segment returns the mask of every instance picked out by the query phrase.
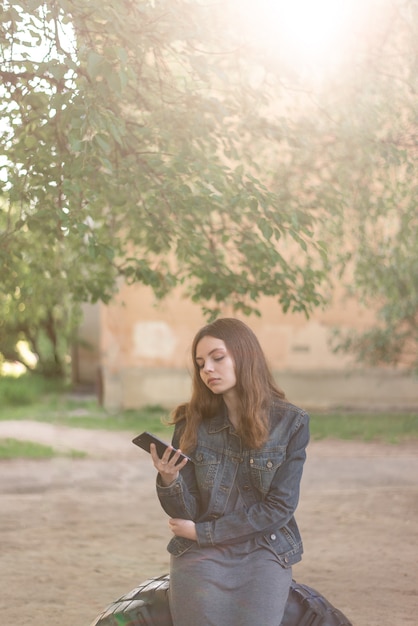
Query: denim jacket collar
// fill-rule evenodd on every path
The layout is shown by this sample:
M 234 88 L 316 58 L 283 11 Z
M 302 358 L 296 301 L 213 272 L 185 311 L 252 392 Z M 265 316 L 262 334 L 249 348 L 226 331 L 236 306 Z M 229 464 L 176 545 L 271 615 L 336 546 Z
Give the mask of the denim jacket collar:
M 219 432 L 228 427 L 232 426 L 228 419 L 227 414 L 226 407 L 223 412 L 207 421 L 207 430 L 209 434 L 213 434 Z

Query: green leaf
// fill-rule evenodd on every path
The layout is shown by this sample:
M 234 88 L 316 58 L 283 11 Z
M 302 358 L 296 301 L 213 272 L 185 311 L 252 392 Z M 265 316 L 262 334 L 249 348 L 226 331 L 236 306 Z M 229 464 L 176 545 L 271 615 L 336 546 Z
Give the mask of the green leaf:
M 87 65 L 86 67 L 88 76 L 94 81 L 101 73 L 105 64 L 105 58 L 92 50 L 87 53 Z

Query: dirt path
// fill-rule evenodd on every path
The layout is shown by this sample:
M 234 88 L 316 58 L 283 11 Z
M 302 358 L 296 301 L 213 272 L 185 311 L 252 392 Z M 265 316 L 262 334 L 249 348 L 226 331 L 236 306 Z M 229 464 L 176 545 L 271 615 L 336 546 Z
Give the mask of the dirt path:
M 60 458 L 49 461 L 4 461 L 0 463 L 0 570 L 3 583 L 0 598 L 0 624 L 17 624 L 21 626 L 87 626 L 107 604 L 148 578 L 168 572 L 168 556 L 165 549 L 169 536 L 165 517 L 154 494 L 154 472 L 147 455 L 132 445 L 130 433 L 95 432 L 30 422 L 1 422 L 0 437 L 28 439 L 63 449 L 85 450 L 90 457 L 83 460 Z M 305 544 L 304 560 L 294 568 L 294 578 L 317 589 L 351 618 L 355 626 L 416 626 L 418 622 L 418 567 L 417 563 L 418 525 L 418 442 L 397 446 L 334 441 L 311 442 L 303 483 L 298 518 Z

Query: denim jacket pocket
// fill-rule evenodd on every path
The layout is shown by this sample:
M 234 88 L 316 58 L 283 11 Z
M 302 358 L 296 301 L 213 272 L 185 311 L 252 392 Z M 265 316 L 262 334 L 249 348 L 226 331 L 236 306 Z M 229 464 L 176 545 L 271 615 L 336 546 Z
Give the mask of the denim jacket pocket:
M 263 450 L 252 452 L 249 459 L 250 475 L 253 485 L 265 495 L 269 490 L 276 471 L 284 461 L 286 453 L 286 446 L 281 446 L 270 450 Z
M 203 448 L 204 449 L 198 449 L 194 457 L 194 465 L 197 481 L 203 489 L 210 489 L 214 486 L 218 470 L 220 466 L 220 461 L 218 457 L 215 453 Z

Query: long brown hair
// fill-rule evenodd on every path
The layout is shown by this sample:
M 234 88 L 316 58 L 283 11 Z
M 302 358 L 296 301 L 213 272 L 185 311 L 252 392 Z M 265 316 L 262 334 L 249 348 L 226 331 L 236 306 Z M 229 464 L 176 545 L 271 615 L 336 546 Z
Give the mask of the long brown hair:
M 220 318 L 199 330 L 194 338 L 191 351 L 193 363 L 192 393 L 190 401 L 177 407 L 172 414 L 172 421 L 176 423 L 185 417 L 185 422 L 180 441 L 180 448 L 185 451 L 191 450 L 196 444 L 198 427 L 201 421 L 219 415 L 225 408 L 222 394 L 216 395 L 202 381 L 196 359 L 197 345 L 203 337 L 210 336 L 224 341 L 226 347 L 234 362 L 235 368 L 237 394 L 240 401 L 240 419 L 237 431 L 246 447 L 258 448 L 267 440 L 269 429 L 269 408 L 274 397 L 284 399 L 285 395 L 276 385 L 266 360 L 264 353 L 254 332 L 240 320 L 233 318 Z

